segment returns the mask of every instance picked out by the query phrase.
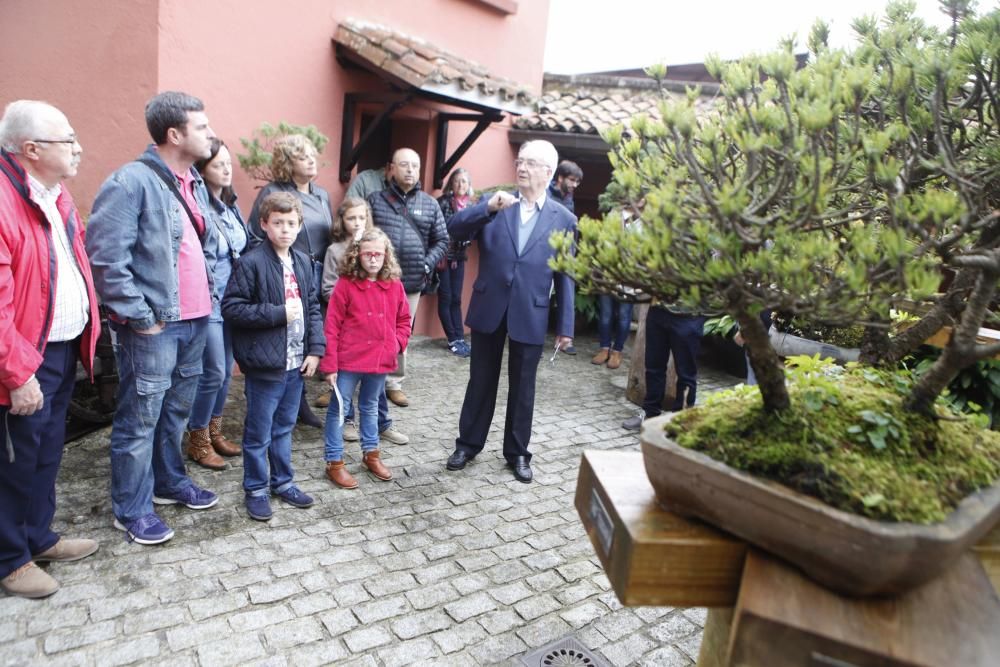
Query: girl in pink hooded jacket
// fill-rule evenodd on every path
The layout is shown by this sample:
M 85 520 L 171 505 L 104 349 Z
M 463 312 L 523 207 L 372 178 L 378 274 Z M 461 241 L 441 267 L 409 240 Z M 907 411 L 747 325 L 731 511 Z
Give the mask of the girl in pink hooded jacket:
M 378 228 L 368 231 L 348 249 L 340 266 L 339 277 L 330 299 L 325 325 L 326 352 L 319 366 L 335 393 L 326 422 L 325 435 L 326 473 L 331 482 L 343 488 L 356 488 L 359 482 L 346 470 L 343 458 L 343 404 L 360 384 L 358 407 L 363 465 L 379 480 L 388 481 L 393 475 L 380 458 L 377 422 L 378 396 L 384 391 L 385 375 L 397 368 L 397 355 L 405 349 L 411 332 L 410 314 L 397 260 L 389 238 Z

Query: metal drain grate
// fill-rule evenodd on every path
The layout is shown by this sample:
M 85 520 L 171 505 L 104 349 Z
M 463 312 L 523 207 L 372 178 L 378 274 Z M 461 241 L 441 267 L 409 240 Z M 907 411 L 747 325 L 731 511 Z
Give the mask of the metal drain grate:
M 525 655 L 522 659 L 523 664 L 529 667 L 610 667 L 607 663 L 585 647 L 576 639 L 571 636 L 563 638 Z

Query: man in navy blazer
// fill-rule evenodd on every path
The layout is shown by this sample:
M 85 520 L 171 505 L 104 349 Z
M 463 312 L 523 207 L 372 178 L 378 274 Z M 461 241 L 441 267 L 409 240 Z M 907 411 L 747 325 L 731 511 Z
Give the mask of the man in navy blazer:
M 531 434 L 537 367 L 543 351 L 553 283 L 557 305 L 556 346 L 561 349 L 572 344 L 574 321 L 574 283 L 568 276 L 553 272 L 548 263 L 554 252 L 548 239 L 555 231 L 575 231 L 576 217 L 545 194 L 559 159 L 555 148 L 548 141 L 530 141 L 522 145 L 515 164 L 518 195 L 501 191 L 455 214 L 448 223 L 449 236 L 458 241 L 477 239 L 479 251 L 479 269 L 465 323 L 472 329 L 472 350 L 469 381 L 461 413 L 456 448 L 447 461 L 447 470 L 460 470 L 483 449 L 494 413 L 504 347 L 510 339 L 508 366 L 509 388 L 502 454 L 518 480 L 527 484 L 532 478 L 528 446 Z

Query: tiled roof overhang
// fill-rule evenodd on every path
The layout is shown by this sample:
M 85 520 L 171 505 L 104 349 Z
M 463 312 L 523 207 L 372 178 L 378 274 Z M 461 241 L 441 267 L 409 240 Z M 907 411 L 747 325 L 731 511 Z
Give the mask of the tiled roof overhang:
M 535 96 L 527 86 L 492 74 L 484 67 L 474 62 L 447 52 L 421 39 L 403 34 L 386 27 L 353 19 L 348 19 L 339 24 L 333 39 L 339 57 L 365 68 L 404 91 L 413 91 L 424 97 L 456 106 L 483 112 L 498 111 L 519 115 L 533 112 Z

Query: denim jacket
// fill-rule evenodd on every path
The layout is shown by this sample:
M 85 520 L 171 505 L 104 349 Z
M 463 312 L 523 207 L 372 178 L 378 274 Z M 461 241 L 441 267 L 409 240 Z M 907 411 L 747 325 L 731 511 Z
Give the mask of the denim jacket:
M 86 246 L 98 295 L 112 318 L 138 330 L 151 328 L 158 322 L 172 322 L 181 320 L 177 268 L 180 245 L 187 214 L 167 185 L 147 165 L 131 161 L 117 170 L 105 181 L 97 195 L 87 227 Z M 200 236 L 213 303 L 216 309 L 222 287 L 215 286 L 213 269 L 218 255 L 218 226 L 212 218 L 217 214 L 209 202 L 209 196 L 202 179 L 192 167 L 195 178 L 195 197 L 205 221 L 205 230 Z M 151 144 L 142 156 L 160 163 L 169 172 L 168 168 Z
M 235 262 L 249 247 L 251 235 L 235 202 L 235 196 L 231 203 L 226 204 L 210 194 L 211 205 L 216 214 L 215 219 L 218 235 L 218 253 L 213 264 L 213 276 L 218 300 L 213 300 L 213 307 L 210 321 L 222 323 L 221 302 Z

